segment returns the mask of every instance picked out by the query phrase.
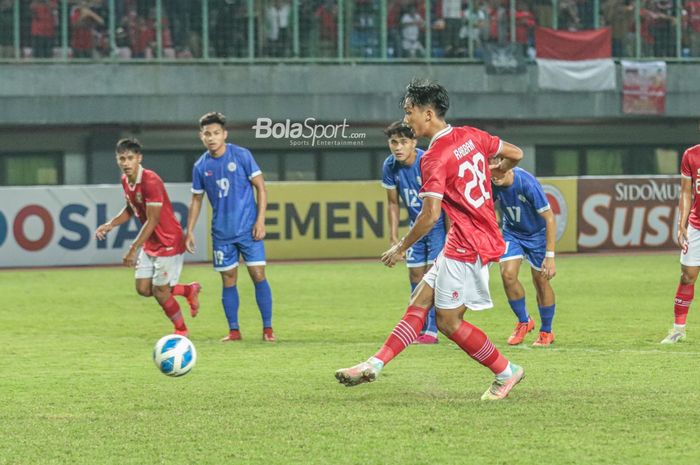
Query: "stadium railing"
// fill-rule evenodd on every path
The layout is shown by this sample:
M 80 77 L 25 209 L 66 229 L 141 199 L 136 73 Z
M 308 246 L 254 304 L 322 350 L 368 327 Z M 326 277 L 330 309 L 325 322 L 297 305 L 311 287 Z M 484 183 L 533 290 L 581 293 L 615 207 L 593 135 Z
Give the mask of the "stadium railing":
M 121 61 L 212 61 L 257 63 L 276 62 L 428 62 L 443 61 L 480 62 L 490 47 L 511 46 L 527 60 L 535 56 L 534 27 L 540 26 L 563 30 L 611 28 L 613 56 L 617 58 L 660 59 L 671 61 L 700 61 L 700 0 L 315 0 L 0 0 L 0 60 L 7 62 L 26 62 L 40 60 L 68 62 Z

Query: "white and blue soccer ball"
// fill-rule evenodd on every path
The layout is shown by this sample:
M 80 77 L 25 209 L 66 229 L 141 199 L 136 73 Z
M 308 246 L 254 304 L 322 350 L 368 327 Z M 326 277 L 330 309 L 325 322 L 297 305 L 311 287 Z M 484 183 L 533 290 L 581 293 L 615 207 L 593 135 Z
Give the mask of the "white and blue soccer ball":
M 185 336 L 171 334 L 163 337 L 156 343 L 153 353 L 153 358 L 154 362 L 160 371 L 167 376 L 178 377 L 187 374 L 195 365 L 197 357 L 195 348 L 191 341 Z

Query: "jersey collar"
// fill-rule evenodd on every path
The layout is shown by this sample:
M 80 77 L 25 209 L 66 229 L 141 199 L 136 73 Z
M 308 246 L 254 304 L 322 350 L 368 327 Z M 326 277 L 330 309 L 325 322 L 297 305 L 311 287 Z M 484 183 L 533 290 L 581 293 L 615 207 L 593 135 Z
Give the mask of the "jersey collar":
M 451 125 L 448 124 L 446 128 L 443 129 L 434 135 L 430 142 L 429 147 L 430 148 L 436 140 L 445 135 L 450 133 L 453 129 Z
M 143 168 L 140 164 L 136 180 L 134 184 L 129 183 L 128 178 L 127 179 L 127 184 L 130 190 L 133 191 L 136 187 L 137 185 L 141 183 L 142 178 Z

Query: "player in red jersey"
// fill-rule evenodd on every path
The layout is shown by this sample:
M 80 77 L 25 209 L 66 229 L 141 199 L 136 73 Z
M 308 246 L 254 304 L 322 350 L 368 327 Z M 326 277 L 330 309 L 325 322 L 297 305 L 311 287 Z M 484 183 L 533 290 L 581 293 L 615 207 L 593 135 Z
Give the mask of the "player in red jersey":
M 199 307 L 198 295 L 201 287 L 197 281 L 186 285 L 177 284 L 181 273 L 185 248 L 182 228 L 174 215 L 172 206 L 163 182 L 156 173 L 141 166 L 142 156 L 140 143 L 135 139 L 123 139 L 118 141 L 116 148 L 116 161 L 123 173 L 121 183 L 125 193 L 126 205 L 114 218 L 98 227 L 95 234 L 98 240 L 104 240 L 108 232 L 127 221 L 134 215 L 140 220 L 142 226 L 136 238 L 123 258 L 123 264 L 129 267 L 136 266 L 135 277 L 136 292 L 140 295 L 146 297 L 154 296 L 167 316 L 174 324 L 176 334 L 188 336 L 188 331 L 178 304 L 173 296 L 183 296 L 187 299 L 192 317 L 197 315 Z
M 420 194 L 423 199 L 422 209 L 407 235 L 382 255 L 382 262 L 390 267 L 403 258 L 406 250 L 431 229 L 444 209 L 452 223 L 443 251 L 414 292 L 405 314 L 379 351 L 365 362 L 336 372 L 336 378 L 347 387 L 373 381 L 387 363 L 415 339 L 433 302 L 436 308 L 438 329 L 478 362 L 495 373 L 496 379 L 482 396 L 482 400 L 497 400 L 505 398 L 513 387 L 524 378 L 524 370 L 504 357 L 480 329 L 463 320 L 466 309 L 482 310 L 492 307 L 488 284 L 488 263 L 499 260 L 505 247 L 496 219 L 490 182 L 491 176 L 502 177 L 519 162 L 523 155 L 521 149 L 474 127 L 451 127 L 444 119 L 449 106 L 448 92 L 437 83 L 414 81 L 408 86 L 402 102 L 405 113 L 404 120 L 418 137 L 429 137 L 431 142 L 421 161 L 421 176 L 423 183 Z
M 700 144 L 686 150 L 683 155 L 681 163 L 681 189 L 679 201 L 679 208 L 680 214 L 677 237 L 681 252 L 680 258 L 681 268 L 681 275 L 675 298 L 674 309 L 674 325 L 667 336 L 660 343 L 665 344 L 673 344 L 686 339 L 686 320 L 689 308 L 694 296 L 694 286 L 700 270 Z

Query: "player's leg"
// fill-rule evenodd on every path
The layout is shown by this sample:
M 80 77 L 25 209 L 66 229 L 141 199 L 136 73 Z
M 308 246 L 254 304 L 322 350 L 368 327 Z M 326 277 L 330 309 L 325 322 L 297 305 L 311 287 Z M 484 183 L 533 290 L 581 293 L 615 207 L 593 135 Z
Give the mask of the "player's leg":
M 481 329 L 463 320 L 463 316 L 467 308 L 477 311 L 493 307 L 489 291 L 489 274 L 487 266 L 483 266 L 479 260 L 472 264 L 447 259 L 437 276 L 435 291 L 435 303 L 439 330 L 454 342 L 472 358 L 492 371 L 496 379 L 482 397 L 482 400 L 497 400 L 505 398 L 513 387 L 524 378 L 524 370 L 504 357 Z
M 530 317 L 526 309 L 525 292 L 523 285 L 519 280 L 519 272 L 524 252 L 519 242 L 506 231 L 503 236 L 506 241 L 506 250 L 499 263 L 502 282 L 510 306 L 518 320 L 512 333 L 507 342 L 511 345 L 517 345 L 522 343 L 527 333 L 533 330 L 534 326 L 534 322 Z
M 241 335 L 238 318 L 238 313 L 240 304 L 237 286 L 238 257 L 239 253 L 238 248 L 233 244 L 215 244 L 213 252 L 214 265 L 214 269 L 219 272 L 222 280 L 222 304 L 227 321 L 229 330 L 229 334 L 220 340 L 223 342 L 235 341 L 241 339 Z
M 556 305 L 554 292 L 549 279 L 541 275 L 541 269 L 531 266 L 531 272 L 534 286 L 536 291 L 539 313 L 541 321 L 538 338 L 532 345 L 536 347 L 545 347 L 550 345 L 554 342 L 555 338 L 552 328 L 553 319 L 555 314 Z
M 552 344 L 555 339 L 552 329 L 552 323 L 555 312 L 555 295 L 549 280 L 541 274 L 541 266 L 545 258 L 546 246 L 546 235 L 540 234 L 521 244 L 531 269 L 532 280 L 536 291 L 537 301 L 541 324 L 537 340 L 532 345 L 536 347 L 546 347 Z
M 153 297 L 152 286 L 152 277 L 146 278 L 135 278 L 135 288 L 138 295 L 145 297 Z
M 420 257 L 420 261 L 426 263 L 422 270 L 423 276 L 430 269 L 444 247 L 445 237 L 444 227 L 440 226 L 439 228 L 435 228 L 424 238 L 419 242 L 422 242 L 424 249 L 421 254 L 425 257 Z M 431 307 L 427 316 L 426 321 L 417 341 L 423 344 L 434 344 L 438 342 L 438 333 L 435 310 L 434 306 Z
M 185 297 L 190 308 L 190 313 L 192 317 L 196 317 L 200 306 L 198 297 L 202 287 L 199 282 L 194 281 L 188 284 L 182 284 L 176 283 L 171 289 L 172 294 L 175 296 L 181 296 Z
M 182 255 L 167 257 L 155 257 L 153 262 L 154 268 L 152 283 L 152 289 L 153 295 L 163 310 L 166 315 L 174 325 L 174 333 L 186 336 L 188 336 L 188 331 L 180 308 L 171 291 L 171 286 L 178 281 L 182 269 L 183 257 Z
M 435 318 L 435 309 L 431 306 L 426 317 L 425 322 L 419 333 L 418 337 L 412 342 L 416 344 L 434 344 L 438 342 L 437 335 L 437 328 Z M 428 269 L 428 266 L 423 265 L 409 268 L 409 278 L 412 290 L 412 296 Z
M 138 295 L 145 297 L 153 297 L 152 286 L 152 281 L 155 271 L 155 257 L 149 257 L 142 248 L 137 259 L 135 269 L 135 288 Z
M 427 270 L 428 251 L 427 242 L 427 238 L 424 237 L 407 250 L 406 255 L 406 263 L 409 273 L 409 280 L 411 287 L 411 293 L 412 295 L 421 281 Z M 435 325 L 435 317 L 434 308 L 431 307 L 426 318 L 424 325 L 421 329 L 418 336 L 413 342 L 417 344 L 432 344 L 437 342 L 437 331 Z
M 694 288 L 700 269 L 700 231 L 691 225 L 688 225 L 688 242 L 685 248 L 681 252 L 680 256 L 681 270 L 680 281 L 676 293 L 674 303 L 674 325 L 665 338 L 660 342 L 663 344 L 672 344 L 686 339 L 686 322 L 688 311 L 694 297 Z
M 673 327 L 668 334 L 661 342 L 663 344 L 671 344 L 682 341 L 686 339 L 686 323 L 688 311 L 694 297 L 694 287 L 700 270 L 700 266 L 691 266 L 681 265 L 681 275 L 674 302 L 674 323 Z
M 377 353 L 366 361 L 352 367 L 337 370 L 335 376 L 338 381 L 347 386 L 353 386 L 367 382 L 371 382 L 375 380 L 385 365 L 405 349 L 417 336 L 425 321 L 429 308 L 433 306 L 433 291 L 430 281 L 431 277 L 429 272 L 423 281 L 421 281 L 412 295 L 409 305 L 404 315 Z
M 256 302 L 260 312 L 263 325 L 263 332 L 262 337 L 264 341 L 271 342 L 276 342 L 276 337 L 272 328 L 272 308 L 273 300 L 270 286 L 266 278 L 265 270 L 266 260 L 263 241 L 256 241 L 251 238 L 237 244 L 245 262 L 250 276 L 255 288 L 255 294 Z

